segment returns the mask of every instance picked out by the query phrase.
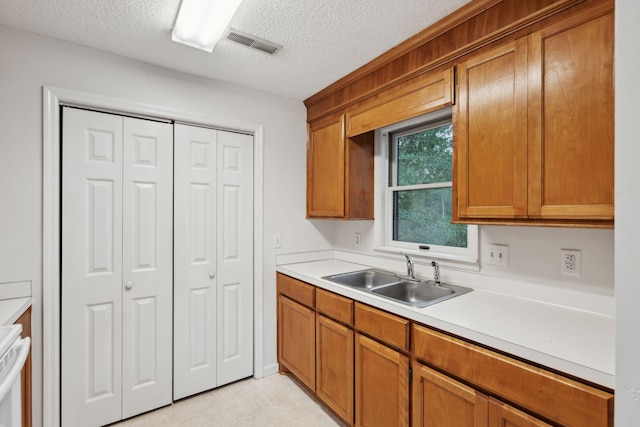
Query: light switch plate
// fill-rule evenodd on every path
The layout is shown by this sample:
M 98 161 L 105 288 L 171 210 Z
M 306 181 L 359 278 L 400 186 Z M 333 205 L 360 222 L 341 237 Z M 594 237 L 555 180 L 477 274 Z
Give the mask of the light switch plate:
M 509 260 L 509 246 L 500 244 L 487 244 L 487 255 L 486 264 L 491 265 L 507 268 Z
M 277 233 L 273 235 L 273 248 L 277 249 L 282 247 L 282 239 L 281 234 Z

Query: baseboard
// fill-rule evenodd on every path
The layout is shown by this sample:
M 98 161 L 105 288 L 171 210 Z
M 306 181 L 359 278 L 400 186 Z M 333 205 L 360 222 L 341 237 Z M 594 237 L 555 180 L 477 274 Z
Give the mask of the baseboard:
M 275 374 L 279 372 L 279 367 L 278 363 L 273 363 L 273 364 L 265 366 L 263 370 L 263 377 L 264 377 Z

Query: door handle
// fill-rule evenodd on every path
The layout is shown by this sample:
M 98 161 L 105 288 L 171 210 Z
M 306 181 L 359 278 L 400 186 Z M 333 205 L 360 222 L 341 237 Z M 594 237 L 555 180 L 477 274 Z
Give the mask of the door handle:
M 208 275 L 210 279 L 214 279 L 215 277 L 215 271 L 213 270 L 211 270 Z
M 130 280 L 125 283 L 125 289 L 128 290 L 132 289 L 134 282 Z

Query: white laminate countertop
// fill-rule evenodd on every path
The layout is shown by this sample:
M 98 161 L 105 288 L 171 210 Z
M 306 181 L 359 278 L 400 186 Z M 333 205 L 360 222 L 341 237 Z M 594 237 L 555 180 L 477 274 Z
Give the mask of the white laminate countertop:
M 487 290 L 479 289 L 424 308 L 415 308 L 321 278 L 325 276 L 370 268 L 369 266 L 333 259 L 327 260 L 281 265 L 277 266 L 277 271 L 325 289 L 490 347 L 573 376 L 613 389 L 615 381 L 615 318 L 611 316 Z
M 0 325 L 9 325 L 14 324 L 23 313 L 31 306 L 32 302 L 31 297 L 23 297 L 21 298 L 17 298 L 2 300 L 0 300 Z

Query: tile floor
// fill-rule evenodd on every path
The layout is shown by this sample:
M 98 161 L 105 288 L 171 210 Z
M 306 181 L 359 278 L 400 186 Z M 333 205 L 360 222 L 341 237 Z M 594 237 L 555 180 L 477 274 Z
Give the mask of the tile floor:
M 344 426 L 339 420 L 325 409 L 300 386 L 292 379 L 284 375 L 274 374 L 259 380 L 247 379 L 179 401 L 169 406 L 111 425 L 111 427 L 197 427 L 201 426 L 280 427 L 294 426 L 317 427 L 327 427 Z

